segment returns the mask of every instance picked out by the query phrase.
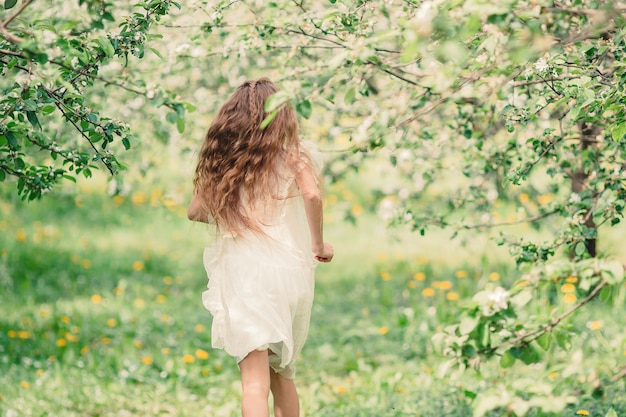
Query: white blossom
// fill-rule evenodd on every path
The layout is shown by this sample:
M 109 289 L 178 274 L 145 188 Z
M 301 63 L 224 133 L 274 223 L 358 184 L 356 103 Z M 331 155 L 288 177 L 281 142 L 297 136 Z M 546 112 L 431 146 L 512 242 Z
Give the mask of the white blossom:
M 492 291 L 492 292 L 488 294 L 488 300 L 492 309 L 496 312 L 503 310 L 507 308 L 507 301 L 510 294 L 503 288 L 499 286 Z

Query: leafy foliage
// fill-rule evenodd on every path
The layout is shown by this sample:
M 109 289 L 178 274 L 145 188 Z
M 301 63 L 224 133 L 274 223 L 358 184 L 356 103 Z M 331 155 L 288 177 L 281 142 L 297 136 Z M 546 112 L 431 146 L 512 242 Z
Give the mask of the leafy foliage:
M 81 174 L 89 178 L 100 163 L 113 175 L 125 167 L 116 156 L 116 146 L 118 142 L 127 150 L 135 140 L 127 124 L 108 116 L 93 106 L 90 95 L 97 94 L 96 84 L 121 88 L 140 95 L 148 96 L 148 90 L 135 87 L 144 83 L 127 77 L 104 78 L 100 73 L 116 59 L 122 59 L 127 66 L 130 57 L 143 58 L 152 25 L 166 15 L 172 6 L 180 8 L 178 3 L 171 1 L 156 1 L 136 2 L 133 6 L 134 12 L 121 19 L 116 33 L 109 27 L 118 22 L 114 16 L 114 3 L 94 1 L 78 1 L 79 5 L 86 5 L 89 14 L 77 13 L 70 17 L 57 16 L 39 8 L 28 20 L 21 19 L 29 12 L 32 1 L 27 0 L 1 24 L 3 38 L 0 42 L 0 72 L 4 76 L 0 87 L 3 92 L 0 102 L 0 181 L 11 175 L 17 179 L 18 193 L 31 200 L 39 198 L 62 178 L 74 180 L 74 174 Z M 156 106 L 166 106 L 174 110 L 176 122 L 183 120 L 179 125 L 183 130 L 185 107 L 170 94 L 149 96 Z M 16 6 L 16 2 L 5 2 L 6 11 Z M 6 28 L 19 17 L 19 24 Z

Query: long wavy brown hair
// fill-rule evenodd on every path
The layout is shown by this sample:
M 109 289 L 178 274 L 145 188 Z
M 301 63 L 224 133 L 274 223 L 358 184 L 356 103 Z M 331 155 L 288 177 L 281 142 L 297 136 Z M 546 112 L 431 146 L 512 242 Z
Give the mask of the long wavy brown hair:
M 282 198 L 275 195 L 276 180 L 280 174 L 277 169 L 279 161 L 283 161 L 295 171 L 297 164 L 306 163 L 310 164 L 310 156 L 300 148 L 297 118 L 293 107 L 288 103 L 279 108 L 274 118 L 265 128 L 261 128 L 262 123 L 268 115 L 264 110 L 266 99 L 280 89 L 266 77 L 255 80 L 245 81 L 222 106 L 209 128 L 201 148 L 193 182 L 195 190 L 202 198 L 203 207 L 216 222 L 218 229 L 236 233 L 248 230 L 261 232 L 259 221 L 252 213 L 272 198 Z

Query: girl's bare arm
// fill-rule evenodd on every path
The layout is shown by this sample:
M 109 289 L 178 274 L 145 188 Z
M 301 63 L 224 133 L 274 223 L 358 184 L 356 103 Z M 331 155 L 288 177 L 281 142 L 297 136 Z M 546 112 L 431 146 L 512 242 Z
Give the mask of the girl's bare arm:
M 315 177 L 310 166 L 306 166 L 296 174 L 296 183 L 303 197 L 305 211 L 311 237 L 312 250 L 317 260 L 323 262 L 330 262 L 334 255 L 334 250 L 332 246 L 324 241 L 323 234 L 323 206 L 321 192 L 315 180 Z

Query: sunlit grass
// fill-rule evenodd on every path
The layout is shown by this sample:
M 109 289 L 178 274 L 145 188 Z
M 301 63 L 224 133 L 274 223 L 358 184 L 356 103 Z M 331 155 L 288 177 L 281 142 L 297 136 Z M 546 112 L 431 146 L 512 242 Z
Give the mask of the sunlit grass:
M 206 283 L 201 251 L 212 240 L 206 226 L 188 222 L 184 216 L 185 188 L 166 193 L 166 187 L 133 191 L 122 197 L 107 197 L 98 181 L 91 189 L 81 189 L 80 199 L 72 192 L 54 194 L 31 204 L 19 202 L 7 191 L 0 205 L 0 308 L 0 410 L 25 415 L 102 416 L 239 416 L 240 391 L 237 367 L 231 357 L 210 348 L 210 318 L 199 300 Z M 520 276 L 502 249 L 483 236 L 465 236 L 450 242 L 448 232 L 428 232 L 423 238 L 404 230 L 389 232 L 356 188 L 348 193 L 349 183 L 327 189 L 327 239 L 335 246 L 337 255 L 332 264 L 318 267 L 316 295 L 310 336 L 299 363 L 298 384 L 305 416 L 470 416 L 470 401 L 458 384 L 476 379 L 476 385 L 485 384 L 500 371 L 487 367 L 482 378 L 470 372 L 457 381 L 440 369 L 445 360 L 431 337 L 456 318 L 457 306 L 489 282 L 510 287 Z M 603 368 L 615 365 L 614 351 L 626 352 L 617 313 L 595 305 L 573 323 L 586 347 L 606 351 Z M 565 296 L 576 296 L 576 277 L 570 277 L 565 284 L 561 283 L 545 301 L 559 308 L 567 303 Z M 566 416 L 578 410 L 605 410 L 603 403 L 591 400 L 573 406 Z M 546 380 L 563 382 L 567 368 L 552 368 L 547 364 Z M 357 225 L 344 221 L 345 207 L 357 218 Z M 620 396 L 617 405 L 626 403 Z

